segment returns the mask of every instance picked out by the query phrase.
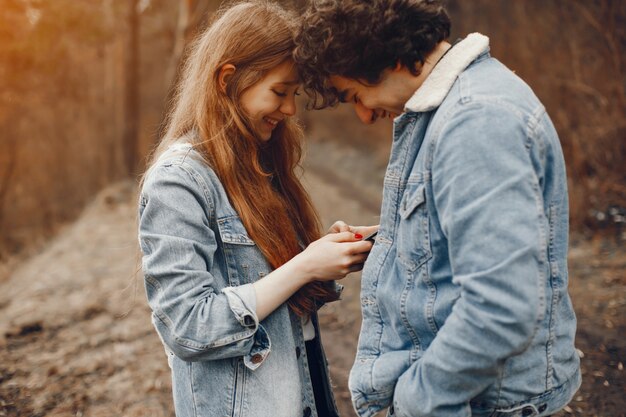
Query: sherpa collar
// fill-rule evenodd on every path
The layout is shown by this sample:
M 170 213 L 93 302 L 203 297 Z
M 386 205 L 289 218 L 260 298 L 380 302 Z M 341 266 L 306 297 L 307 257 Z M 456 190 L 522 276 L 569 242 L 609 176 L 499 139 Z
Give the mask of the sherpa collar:
M 443 101 L 452 87 L 457 78 L 468 66 L 472 62 L 479 56 L 489 50 L 489 38 L 479 33 L 472 33 L 458 43 L 442 57 L 422 84 L 405 104 L 405 111 L 410 112 L 424 112 L 429 111 L 439 106 Z

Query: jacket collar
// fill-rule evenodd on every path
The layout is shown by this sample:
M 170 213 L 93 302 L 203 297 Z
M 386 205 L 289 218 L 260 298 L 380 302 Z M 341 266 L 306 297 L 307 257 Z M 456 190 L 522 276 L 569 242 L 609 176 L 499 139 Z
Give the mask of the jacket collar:
M 444 55 L 414 94 L 405 104 L 405 111 L 410 112 L 424 112 L 432 110 L 440 105 L 447 95 L 459 75 L 478 57 L 489 50 L 489 38 L 479 33 L 472 33 L 458 43 Z

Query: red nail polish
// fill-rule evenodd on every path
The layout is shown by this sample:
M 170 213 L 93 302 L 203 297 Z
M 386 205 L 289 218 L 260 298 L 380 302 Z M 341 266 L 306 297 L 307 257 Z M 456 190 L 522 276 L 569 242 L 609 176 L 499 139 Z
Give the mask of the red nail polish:
M 355 233 L 355 238 L 358 239 L 362 239 L 363 237 L 362 235 L 357 233 L 356 235 Z

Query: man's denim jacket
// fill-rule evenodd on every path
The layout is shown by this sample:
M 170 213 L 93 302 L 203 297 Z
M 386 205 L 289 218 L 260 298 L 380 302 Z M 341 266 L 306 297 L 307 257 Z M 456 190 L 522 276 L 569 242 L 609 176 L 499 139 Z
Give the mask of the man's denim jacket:
M 568 202 L 564 161 L 557 134 L 545 110 L 528 86 L 489 54 L 488 38 L 474 33 L 448 51 L 406 105 L 405 112 L 395 120 L 391 158 L 385 175 L 380 232 L 363 270 L 361 302 L 363 319 L 357 355 L 349 380 L 354 406 L 360 416 L 370 416 L 389 406 L 389 416 L 546 416 L 565 406 L 580 385 L 579 359 L 574 346 L 575 316 L 567 290 Z
M 307 352 L 300 319 L 284 304 L 260 323 L 256 315 L 256 297 L 252 283 L 270 272 L 271 268 L 248 234 L 216 175 L 187 143 L 173 145 L 148 172 L 140 197 L 139 214 L 139 238 L 143 254 L 143 269 L 148 300 L 152 313 L 152 321 L 165 347 L 172 373 L 175 409 L 177 417 L 198 416 L 275 417 L 314 416 L 336 416 L 337 412 L 330 386 L 326 361 L 321 347 L 316 315 L 312 316 L 316 334 L 312 348 Z M 322 380 L 324 398 L 318 398 L 318 404 L 324 404 L 325 410 L 317 410 L 311 382 L 307 354 L 311 354 Z

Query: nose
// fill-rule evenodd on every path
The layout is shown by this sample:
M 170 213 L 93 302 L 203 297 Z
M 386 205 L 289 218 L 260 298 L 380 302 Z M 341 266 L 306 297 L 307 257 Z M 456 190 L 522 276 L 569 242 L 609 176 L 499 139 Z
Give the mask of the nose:
M 376 119 L 374 115 L 374 111 L 364 106 L 361 102 L 356 102 L 358 103 L 354 103 L 354 109 L 356 114 L 359 118 L 364 124 L 373 124 Z
M 287 116 L 291 116 L 295 115 L 297 109 L 296 106 L 295 97 L 290 95 L 288 95 L 282 102 L 280 108 L 280 112 Z

